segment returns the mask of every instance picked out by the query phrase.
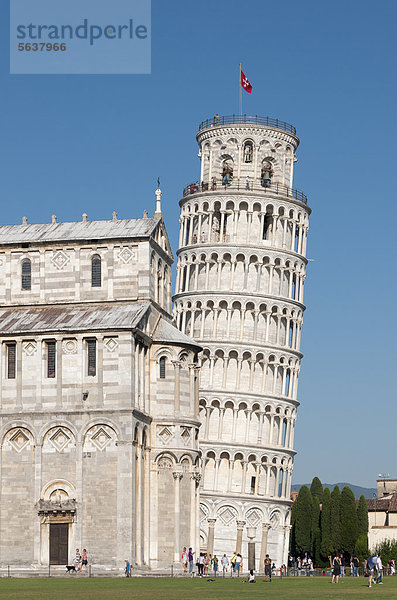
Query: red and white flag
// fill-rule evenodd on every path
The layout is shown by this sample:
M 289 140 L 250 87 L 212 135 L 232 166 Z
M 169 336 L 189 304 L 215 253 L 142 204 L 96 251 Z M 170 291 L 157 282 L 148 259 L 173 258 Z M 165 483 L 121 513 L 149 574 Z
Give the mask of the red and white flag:
M 249 81 L 245 75 L 241 69 L 241 82 L 240 80 L 241 86 L 246 92 L 251 93 L 253 88 Z

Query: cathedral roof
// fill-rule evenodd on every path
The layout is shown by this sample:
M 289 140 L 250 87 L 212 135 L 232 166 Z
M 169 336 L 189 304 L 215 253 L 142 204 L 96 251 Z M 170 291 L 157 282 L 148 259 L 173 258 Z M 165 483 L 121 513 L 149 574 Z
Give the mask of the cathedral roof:
M 158 322 L 152 337 L 154 342 L 161 343 L 167 343 L 181 345 L 181 346 L 188 345 L 193 346 L 200 350 L 201 348 L 193 339 L 189 337 L 184 334 L 171 323 L 162 317 L 161 317 Z
M 138 239 L 150 237 L 160 219 L 156 218 L 149 218 L 118 220 L 88 221 L 70 222 L 58 222 L 43 224 L 29 224 L 0 226 L 0 245 L 33 242 L 33 243 L 63 241 L 89 240 L 96 239 L 133 238 Z
M 132 329 L 137 326 L 141 318 L 149 306 L 148 302 L 143 303 L 114 305 L 107 303 L 100 305 L 85 304 L 81 305 L 68 305 L 21 308 L 6 308 L 0 309 L 0 335 L 14 335 L 24 333 L 39 333 L 105 330 Z

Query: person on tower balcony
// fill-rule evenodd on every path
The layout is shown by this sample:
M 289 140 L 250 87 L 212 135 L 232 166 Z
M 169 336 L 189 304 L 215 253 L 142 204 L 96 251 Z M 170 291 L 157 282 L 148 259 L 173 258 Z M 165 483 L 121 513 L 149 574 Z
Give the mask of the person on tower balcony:
M 217 181 L 216 183 L 216 177 L 212 177 L 211 182 L 211 188 L 213 191 L 216 190 Z

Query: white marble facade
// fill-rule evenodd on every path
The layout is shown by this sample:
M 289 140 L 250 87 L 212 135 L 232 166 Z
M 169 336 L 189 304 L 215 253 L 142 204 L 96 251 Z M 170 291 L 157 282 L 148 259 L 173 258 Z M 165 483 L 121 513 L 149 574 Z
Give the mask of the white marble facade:
M 253 117 L 215 117 L 200 126 L 197 138 L 201 160 L 200 181 L 187 186 L 181 201 L 180 229 L 174 314 L 179 329 L 196 340 L 203 348 L 200 358 L 200 448 L 202 455 L 202 477 L 200 487 L 200 536 L 201 548 L 219 556 L 237 551 L 247 560 L 247 527 L 254 527 L 257 567 L 262 566 L 266 552 L 278 566 L 287 562 L 290 521 L 290 490 L 294 456 L 293 441 L 297 407 L 298 379 L 301 359 L 300 346 L 304 307 L 303 302 L 309 210 L 305 195 L 292 188 L 295 153 L 299 142 L 293 127 L 281 122 Z
M 201 159 L 201 180 L 183 190 L 174 309 L 171 317 L 171 266 L 173 258 L 161 213 L 161 192 L 157 189 L 155 217 L 129 220 L 90 221 L 85 213 L 80 223 L 69 223 L 27 224 L 0 227 L 0 566 L 40 567 L 71 562 L 75 547 L 87 548 L 91 562 L 99 567 L 120 567 L 127 557 L 139 569 L 158 569 L 179 562 L 183 545 L 219 554 L 241 551 L 247 567 L 247 528 L 255 532 L 257 566 L 261 565 L 266 551 L 278 565 L 286 562 L 290 525 L 290 493 L 299 370 L 309 209 L 305 195 L 292 189 L 293 166 L 299 141 L 293 128 L 284 123 L 249 118 L 245 124 L 235 117 L 203 123 L 197 136 Z
M 141 568 L 158 568 L 179 560 L 181 545 L 198 545 L 199 459 L 198 436 L 198 346 L 174 327 L 171 316 L 171 264 L 173 259 L 160 211 L 152 218 L 129 220 L 89 221 L 84 214 L 81 223 L 57 223 L 55 216 L 50 224 L 9 226 L 0 227 L 0 335 L 1 339 L 0 418 L 1 435 L 0 566 L 40 568 L 49 564 L 70 564 L 76 547 L 88 549 L 90 562 L 99 567 L 122 567 L 125 557 Z

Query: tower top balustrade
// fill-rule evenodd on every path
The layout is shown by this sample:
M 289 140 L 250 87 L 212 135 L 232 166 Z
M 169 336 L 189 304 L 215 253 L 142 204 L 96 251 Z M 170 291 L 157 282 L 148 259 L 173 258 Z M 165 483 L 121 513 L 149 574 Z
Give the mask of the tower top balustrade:
M 258 193 L 258 192 L 271 195 L 274 194 L 292 198 L 304 204 L 307 204 L 307 197 L 303 192 L 287 186 L 281 183 L 271 183 L 261 180 L 253 183 L 252 178 L 234 179 L 225 184 L 218 182 L 213 178 L 210 182 L 197 182 L 187 185 L 183 190 L 183 198 L 199 193 L 215 193 L 220 191 L 230 193 L 247 193 L 251 192 Z
M 235 115 L 223 116 L 215 115 L 213 118 L 202 121 L 199 126 L 199 133 L 205 130 L 219 126 L 232 125 L 258 125 L 272 128 L 287 132 L 295 136 L 296 136 L 296 128 L 292 125 L 283 121 L 269 117 L 252 116 L 243 114 L 245 115 Z

